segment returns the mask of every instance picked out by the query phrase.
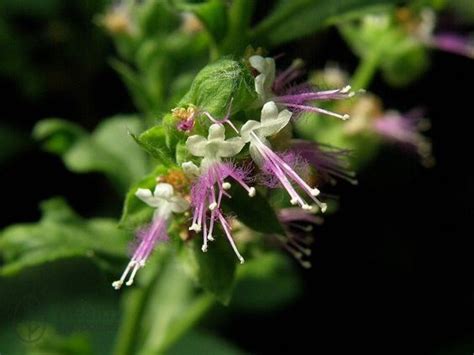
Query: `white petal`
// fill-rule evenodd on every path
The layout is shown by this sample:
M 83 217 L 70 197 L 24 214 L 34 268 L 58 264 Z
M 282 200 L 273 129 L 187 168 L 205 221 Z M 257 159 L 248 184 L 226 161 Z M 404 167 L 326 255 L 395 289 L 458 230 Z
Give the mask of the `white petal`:
M 208 141 L 215 140 L 224 140 L 225 138 L 225 128 L 223 125 L 219 124 L 213 124 L 209 127 L 208 140 Z
M 269 102 L 264 107 L 262 110 L 262 127 L 258 130 L 258 134 L 263 137 L 267 137 L 276 134 L 286 126 L 287 126 L 290 121 L 292 114 L 291 112 L 285 109 L 279 113 L 273 118 L 266 117 L 264 121 L 264 112 L 265 107 Z
M 171 208 L 172 212 L 177 213 L 181 213 L 185 211 L 189 208 L 189 202 L 183 198 L 178 196 L 174 196 L 170 201 Z
M 235 137 L 224 141 L 218 145 L 218 150 L 216 155 L 220 157 L 230 157 L 234 156 L 240 152 L 244 146 L 245 142 L 242 138 L 238 137 Z
M 261 168 L 264 166 L 265 162 L 264 158 L 256 147 L 253 143 L 250 143 L 249 150 L 251 156 L 253 161 Z
M 186 142 L 186 146 L 188 150 L 192 155 L 197 156 L 204 156 L 206 151 L 207 140 L 203 137 L 198 135 L 193 135 L 188 138 Z
M 275 120 L 278 116 L 279 111 L 277 106 L 274 101 L 270 101 L 266 103 L 265 104 L 261 111 L 261 123 L 264 125 L 269 121 Z
M 250 65 L 257 70 L 260 74 L 255 79 L 255 89 L 263 101 L 272 96 L 272 92 L 271 88 L 275 79 L 275 62 L 273 58 L 264 58 L 260 56 L 256 55 L 249 58 Z
M 148 189 L 144 189 L 140 188 L 136 190 L 135 196 L 147 204 L 152 207 L 158 207 L 159 203 L 159 200 L 154 197 L 153 198 L 152 192 Z
M 252 67 L 261 73 L 268 74 L 271 69 L 275 67 L 275 63 L 273 59 L 274 58 L 265 58 L 261 56 L 257 55 L 256 55 L 249 57 L 249 62 Z
M 193 178 L 199 176 L 200 174 L 200 169 L 194 163 L 189 161 L 190 162 L 186 162 L 182 163 L 182 169 L 184 173 L 187 177 Z
M 249 58 L 249 62 L 252 67 L 260 72 L 260 73 L 263 72 L 264 64 L 265 62 L 263 57 L 259 55 L 254 55 Z
M 249 120 L 242 126 L 240 130 L 240 134 L 244 142 L 249 142 L 250 140 L 250 133 L 261 127 L 261 123 L 257 121 L 253 120 Z
M 255 90 L 261 99 L 264 101 L 268 95 L 267 94 L 266 85 L 266 80 L 267 76 L 264 74 L 260 74 L 256 77 L 255 78 Z
M 174 192 L 173 186 L 167 183 L 160 183 L 156 185 L 154 192 L 154 197 L 157 198 L 168 200 L 173 196 Z

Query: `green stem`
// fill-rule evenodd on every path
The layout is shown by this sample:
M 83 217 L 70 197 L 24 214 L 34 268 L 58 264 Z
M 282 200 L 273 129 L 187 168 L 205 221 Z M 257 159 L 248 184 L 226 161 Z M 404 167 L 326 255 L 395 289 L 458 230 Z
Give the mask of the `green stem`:
M 233 53 L 241 53 L 249 43 L 248 38 L 248 33 L 255 5 L 255 0 L 234 0 L 231 4 L 228 14 L 228 29 L 226 37 L 221 45 L 222 51 L 224 54 Z
M 129 291 L 129 294 L 122 300 L 127 307 L 123 314 L 124 314 L 119 330 L 115 347 L 113 354 L 116 355 L 134 355 L 134 343 L 140 324 L 144 310 L 146 305 L 146 301 L 150 292 L 153 282 L 144 289 L 140 289 Z M 159 275 L 157 271 L 156 276 Z
M 173 332 L 164 340 L 160 348 L 160 353 L 164 353 L 171 346 L 174 344 L 189 330 L 199 321 L 215 303 L 215 297 L 209 294 L 204 294 L 195 300 L 186 313 L 184 317 L 181 318 L 179 322 L 175 324 L 173 328 Z
M 381 56 L 379 51 L 374 51 L 362 58 L 352 78 L 352 86 L 354 90 L 364 89 L 368 87 L 370 84 L 380 64 Z

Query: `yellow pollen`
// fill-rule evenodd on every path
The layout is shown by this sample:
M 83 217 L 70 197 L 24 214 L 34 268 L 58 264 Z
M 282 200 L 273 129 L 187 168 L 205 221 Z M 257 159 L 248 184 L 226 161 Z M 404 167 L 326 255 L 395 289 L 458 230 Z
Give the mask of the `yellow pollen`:
M 179 192 L 184 192 L 187 188 L 189 186 L 189 182 L 182 170 L 175 169 L 169 171 L 168 174 L 161 176 L 157 178 L 157 182 L 160 182 L 167 183 L 173 186 L 174 189 Z
M 187 108 L 178 107 L 171 110 L 173 117 L 180 121 L 189 119 L 193 117 L 196 113 L 196 109 L 194 106 L 190 106 Z

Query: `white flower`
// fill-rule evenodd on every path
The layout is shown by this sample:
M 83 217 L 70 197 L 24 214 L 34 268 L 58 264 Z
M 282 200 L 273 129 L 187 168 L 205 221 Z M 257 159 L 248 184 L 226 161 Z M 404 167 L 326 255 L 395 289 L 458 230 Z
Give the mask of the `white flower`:
M 275 79 L 275 63 L 274 59 L 269 57 L 265 58 L 259 55 L 255 55 L 249 58 L 250 65 L 260 73 L 255 79 L 255 90 L 259 96 L 262 102 L 266 102 L 269 98 L 273 97 L 272 86 Z
M 247 121 L 241 128 L 240 133 L 242 138 L 245 143 L 250 142 L 250 153 L 253 159 L 257 164 L 261 165 L 262 161 L 261 155 L 255 146 L 258 140 L 268 146 L 269 146 L 269 142 L 267 141 L 266 137 L 276 134 L 284 128 L 290 121 L 292 113 L 286 109 L 279 112 L 275 102 L 271 101 L 265 104 L 262 109 L 260 122 L 252 120 Z
M 182 163 L 182 169 L 184 174 L 189 178 L 195 178 L 199 176 L 200 174 L 200 168 L 190 161 Z
M 138 188 L 135 195 L 140 199 L 151 207 L 156 208 L 155 215 L 168 219 L 172 212 L 175 213 L 181 213 L 185 211 L 189 208 L 189 203 L 183 198 L 174 194 L 174 190 L 172 185 L 165 183 L 157 184 L 153 193 L 148 189 Z
M 210 127 L 207 139 L 198 135 L 194 135 L 188 138 L 186 142 L 186 146 L 189 152 L 194 156 L 203 157 L 201 164 L 201 168 L 205 168 L 215 162 L 219 162 L 223 158 L 232 157 L 239 153 L 245 144 L 245 143 L 240 137 L 236 137 L 225 140 L 225 129 L 223 125 L 219 124 L 212 124 Z

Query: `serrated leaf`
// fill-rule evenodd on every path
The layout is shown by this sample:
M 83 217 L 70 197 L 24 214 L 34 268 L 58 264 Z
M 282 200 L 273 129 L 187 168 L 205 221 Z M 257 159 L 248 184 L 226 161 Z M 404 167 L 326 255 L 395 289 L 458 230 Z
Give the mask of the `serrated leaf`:
M 360 16 L 369 11 L 373 11 L 374 7 L 395 5 L 398 1 L 392 0 L 340 0 L 336 1 L 318 0 L 281 0 L 275 7 L 268 17 L 258 24 L 253 35 L 257 42 L 272 46 L 278 45 L 303 36 L 308 35 L 322 28 L 335 23 L 350 16 Z
M 123 191 L 145 174 L 147 166 L 146 156 L 129 135 L 129 131 L 138 132 L 142 130 L 143 124 L 137 116 L 115 116 L 100 123 L 91 135 L 83 133 L 80 128 L 66 121 L 52 120 L 40 121 L 34 129 L 34 136 L 41 141 L 46 148 L 62 156 L 67 167 L 72 171 L 80 173 L 95 172 L 103 173 Z M 58 141 L 63 142 L 58 145 Z
M 122 258 L 126 249 L 126 244 L 129 237 L 127 233 L 118 230 L 116 221 L 108 218 L 96 218 L 88 220 L 79 216 L 60 198 L 55 198 L 42 203 L 41 207 L 43 214 L 41 220 L 36 223 L 19 224 L 8 227 L 0 233 L 0 253 L 5 263 L 0 269 L 0 275 L 8 276 L 16 273 L 26 268 L 60 259 L 75 257 L 88 257 L 98 262 L 106 262 L 112 258 Z
M 215 296 L 222 304 L 227 305 L 231 298 L 235 282 L 235 272 L 238 261 L 229 244 L 224 235 L 219 234 L 215 236 L 216 240 L 209 245 L 207 253 L 202 252 L 201 247 L 201 242 L 196 238 L 187 244 L 184 250 L 185 260 L 188 265 L 188 270 L 200 286 Z
M 285 234 L 283 227 L 282 227 L 274 210 L 267 200 L 258 191 L 254 197 L 249 197 L 246 191 L 239 184 L 232 184 L 230 191 L 232 198 L 223 200 L 223 203 L 226 210 L 232 213 L 244 224 L 255 231 L 267 234 Z

